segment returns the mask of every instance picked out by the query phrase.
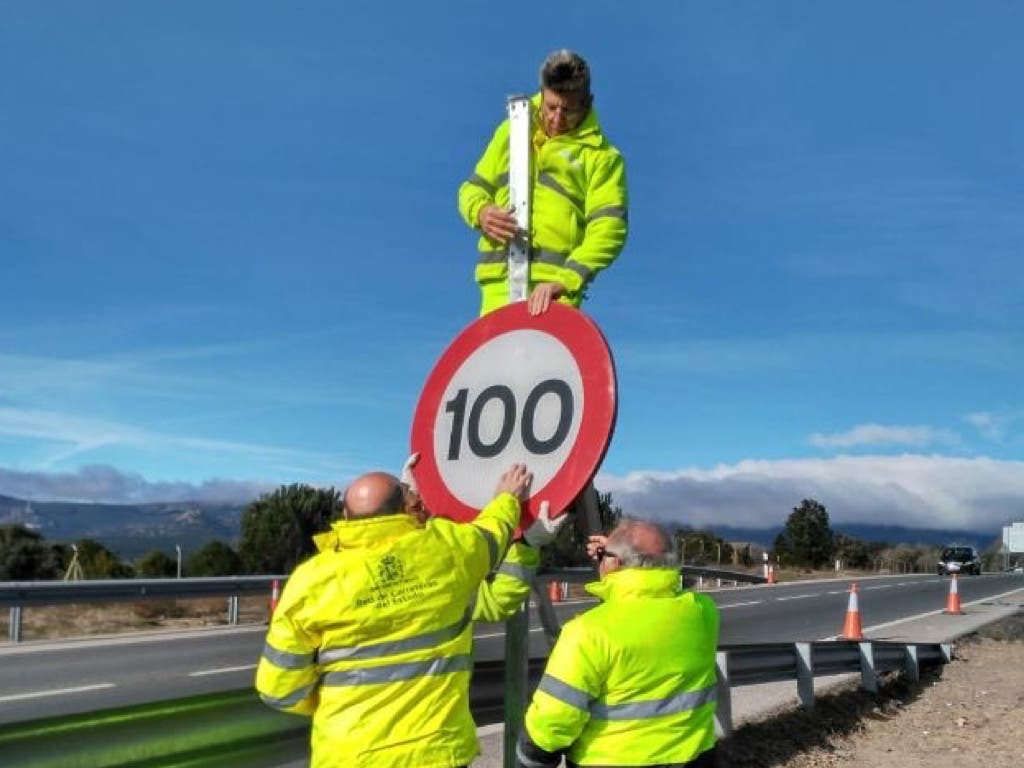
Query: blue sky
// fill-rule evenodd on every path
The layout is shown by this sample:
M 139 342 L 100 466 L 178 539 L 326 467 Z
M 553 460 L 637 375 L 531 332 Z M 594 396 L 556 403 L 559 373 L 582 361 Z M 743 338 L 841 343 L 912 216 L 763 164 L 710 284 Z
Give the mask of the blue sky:
M 292 481 L 341 486 L 366 468 L 399 466 L 407 450 L 412 409 L 436 357 L 475 314 L 474 238 L 455 214 L 455 193 L 503 113 L 505 95 L 534 90 L 538 63 L 552 48 L 573 47 L 589 58 L 604 131 L 627 157 L 631 237 L 621 259 L 598 279 L 585 308 L 610 339 L 621 392 L 617 429 L 598 482 L 631 512 L 700 523 L 777 524 L 803 497 L 819 498 L 836 520 L 991 528 L 1024 516 L 1024 265 L 1024 109 L 1018 96 L 1024 7 L 1009 2 L 701 3 L 522 3 L 504 8 L 473 2 L 419 4 L 0 1 L 0 492 L 38 498 L 125 500 L 239 496 Z

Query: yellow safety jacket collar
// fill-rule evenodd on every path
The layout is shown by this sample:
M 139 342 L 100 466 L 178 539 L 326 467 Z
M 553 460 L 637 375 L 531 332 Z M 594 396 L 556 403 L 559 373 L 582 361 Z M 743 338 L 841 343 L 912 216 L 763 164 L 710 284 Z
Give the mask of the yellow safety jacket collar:
M 619 599 L 631 599 L 645 597 L 671 597 L 679 594 L 679 574 L 674 568 L 624 568 L 606 575 L 602 581 L 585 584 L 585 590 L 603 601 Z
M 320 552 L 349 548 L 368 548 L 382 546 L 423 526 L 415 516 L 407 513 L 394 514 L 337 521 L 333 522 L 331 530 L 314 536 L 314 542 Z

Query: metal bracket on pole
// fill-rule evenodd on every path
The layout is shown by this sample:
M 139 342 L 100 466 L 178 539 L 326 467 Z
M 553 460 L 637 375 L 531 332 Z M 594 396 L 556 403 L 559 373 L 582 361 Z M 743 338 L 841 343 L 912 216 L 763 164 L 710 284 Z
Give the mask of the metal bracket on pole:
M 518 233 L 508 244 L 508 269 L 509 303 L 528 299 L 529 285 L 530 230 L 530 190 L 531 186 L 530 149 L 532 119 L 529 96 L 509 96 L 507 105 L 510 126 L 509 145 L 509 184 L 511 209 L 517 223 Z

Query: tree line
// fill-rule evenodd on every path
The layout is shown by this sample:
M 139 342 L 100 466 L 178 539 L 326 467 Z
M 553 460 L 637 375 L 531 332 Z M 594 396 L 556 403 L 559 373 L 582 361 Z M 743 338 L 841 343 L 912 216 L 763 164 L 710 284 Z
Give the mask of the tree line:
M 334 488 L 321 489 L 302 484 L 286 485 L 251 502 L 242 513 L 237 550 L 224 541 L 212 541 L 188 555 L 181 564 L 182 576 L 224 576 L 248 574 L 286 574 L 315 551 L 313 535 L 327 530 L 340 512 L 340 493 Z M 172 578 L 178 574 L 178 557 L 155 549 L 127 563 L 95 539 L 82 538 L 72 544 L 46 542 L 39 532 L 18 524 L 0 525 L 0 581 L 64 579 L 76 558 L 84 578 Z M 862 541 L 832 530 L 826 507 L 814 499 L 805 499 L 792 511 L 774 542 L 771 558 L 784 567 L 827 569 L 837 559 L 850 569 L 888 568 L 905 571 L 930 571 L 934 566 L 938 548 Z M 695 565 L 721 564 L 759 566 L 750 545 L 733 545 L 709 531 L 678 525 L 671 529 L 682 562 Z M 582 515 L 576 515 L 572 524 L 563 527 L 555 541 L 542 551 L 542 568 L 589 566 L 585 545 L 588 532 Z M 608 493 L 599 494 L 600 524 L 607 533 L 624 515 Z

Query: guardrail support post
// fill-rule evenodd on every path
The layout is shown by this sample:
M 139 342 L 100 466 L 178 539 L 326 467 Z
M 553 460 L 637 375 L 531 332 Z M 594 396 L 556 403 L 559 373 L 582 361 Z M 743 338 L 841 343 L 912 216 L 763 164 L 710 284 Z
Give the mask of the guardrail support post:
M 12 644 L 21 642 L 22 636 L 22 628 L 21 624 L 22 606 L 11 606 L 9 612 L 9 640 Z
M 239 598 L 236 594 L 228 597 L 227 621 L 229 625 L 234 626 L 238 625 L 239 621 Z
M 918 649 L 916 645 L 907 645 L 905 651 L 905 661 L 904 666 L 906 675 L 910 681 L 917 683 L 920 679 L 918 655 Z
M 796 658 L 797 684 L 798 697 L 804 709 L 810 711 L 814 709 L 814 676 L 812 650 L 810 642 L 795 642 Z
M 944 643 L 940 645 L 940 649 L 945 663 L 949 663 L 953 660 L 954 652 L 953 645 L 950 643 Z
M 871 642 L 859 642 L 858 645 L 860 655 L 861 671 L 861 686 L 863 689 L 873 693 L 877 693 L 877 679 L 873 654 L 873 647 Z
M 716 651 L 716 672 L 717 680 L 716 687 L 717 699 L 715 713 L 715 726 L 717 738 L 723 738 L 729 735 L 732 729 L 731 691 L 728 670 L 728 653 L 723 651 Z

